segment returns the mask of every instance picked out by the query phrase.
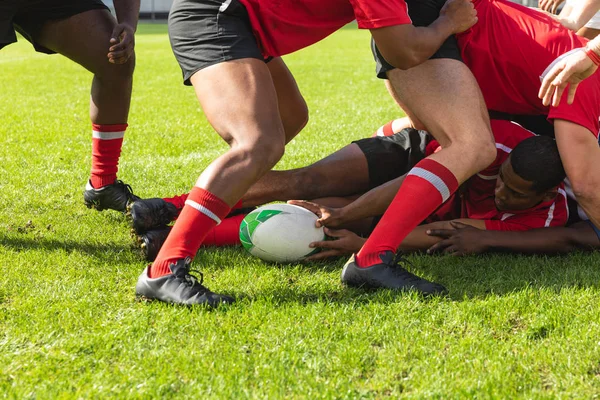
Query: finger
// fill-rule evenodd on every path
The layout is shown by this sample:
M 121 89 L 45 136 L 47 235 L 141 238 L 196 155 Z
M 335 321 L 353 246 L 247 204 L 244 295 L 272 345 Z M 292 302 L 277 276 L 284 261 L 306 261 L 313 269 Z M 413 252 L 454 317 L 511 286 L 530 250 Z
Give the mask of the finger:
M 321 208 L 317 205 L 314 203 L 303 200 L 291 200 L 286 203 L 293 205 L 299 206 L 305 208 L 310 211 L 317 215 L 320 219 L 322 217 Z
M 573 103 L 577 88 L 579 84 L 580 83 L 571 83 L 569 86 L 567 101 L 567 102 L 569 105 L 573 104 Z
M 126 49 L 126 50 L 114 52 L 109 53 L 108 56 L 109 58 L 113 59 L 128 58 L 130 53 L 130 51 Z
M 330 240 L 328 241 L 319 241 L 311 242 L 309 245 L 310 248 L 320 248 L 337 249 L 337 245 L 334 240 Z
M 565 66 L 561 63 L 553 67 L 544 78 L 541 86 L 539 95 L 538 97 L 542 99 L 544 105 L 548 106 L 550 103 L 555 90 L 554 82 L 559 73 L 560 73 Z
M 431 254 L 441 252 L 443 252 L 445 248 L 446 248 L 452 244 L 451 240 L 449 239 L 444 239 L 442 240 L 430 247 L 427 251 L 427 253 Z
M 330 250 L 326 251 L 323 251 L 306 258 L 305 260 L 310 261 L 316 261 L 338 256 L 343 255 L 343 253 L 337 250 Z
M 116 41 L 114 42 L 119 42 L 121 41 L 120 37 L 123 33 L 124 31 L 124 27 L 120 25 L 117 25 L 113 30 L 110 41 L 111 42 Z
M 324 232 L 329 236 L 337 238 L 348 236 L 351 232 L 347 230 L 343 229 L 339 229 L 337 230 L 324 227 Z
M 458 249 L 457 248 L 455 245 L 450 245 L 443 250 L 444 254 L 447 254 L 454 255 L 454 253 L 456 253 Z
M 559 106 L 562 95 L 566 88 L 568 84 L 567 83 L 563 83 L 558 86 L 555 92 L 553 97 L 552 104 L 555 107 Z
M 440 229 L 433 229 L 431 230 L 427 230 L 426 233 L 430 236 L 440 237 L 443 238 L 447 238 L 453 234 L 454 234 L 454 230 Z
M 452 226 L 456 229 L 463 229 L 465 228 L 469 226 L 461 222 L 457 221 L 450 221 L 451 226 Z

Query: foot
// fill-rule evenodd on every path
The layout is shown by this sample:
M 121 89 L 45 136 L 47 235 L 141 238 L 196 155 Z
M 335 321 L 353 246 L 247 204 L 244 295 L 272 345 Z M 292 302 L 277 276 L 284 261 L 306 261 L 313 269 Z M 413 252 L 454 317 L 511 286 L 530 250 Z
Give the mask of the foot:
M 142 251 L 142 254 L 146 260 L 151 262 L 154 261 L 159 251 L 166 240 L 169 233 L 172 227 L 166 227 L 164 228 L 151 230 L 141 235 L 139 235 L 137 239 L 139 244 Z
M 134 230 L 139 235 L 149 231 L 165 227 L 173 221 L 179 214 L 179 210 L 172 204 L 160 198 L 151 198 L 149 199 L 139 199 L 130 204 L 128 208 Z
M 407 261 L 389 251 L 380 256 L 382 263 L 363 268 L 358 267 L 354 254 L 344 266 L 341 277 L 342 282 L 349 286 L 365 288 L 386 288 L 404 291 L 415 290 L 425 295 L 440 294 L 447 292 L 445 287 L 441 285 L 416 276 L 398 265 L 400 262 Z
M 203 277 L 200 272 L 200 281 L 197 277 L 190 274 L 190 269 L 191 259 L 188 258 L 179 260 L 174 264 L 169 265 L 172 274 L 150 279 L 149 274 L 149 265 L 140 276 L 136 285 L 136 297 L 151 300 L 157 300 L 169 303 L 184 305 L 192 305 L 196 304 L 205 305 L 211 307 L 216 307 L 222 304 L 229 304 L 235 302 L 234 298 L 212 292 L 206 287 L 202 285 Z
M 93 208 L 99 211 L 107 209 L 112 209 L 118 211 L 125 212 L 127 207 L 128 203 L 133 202 L 140 198 L 134 195 L 130 185 L 126 184 L 122 180 L 117 180 L 111 184 L 98 189 L 93 188 L 89 180 L 83 195 L 85 205 L 89 208 Z

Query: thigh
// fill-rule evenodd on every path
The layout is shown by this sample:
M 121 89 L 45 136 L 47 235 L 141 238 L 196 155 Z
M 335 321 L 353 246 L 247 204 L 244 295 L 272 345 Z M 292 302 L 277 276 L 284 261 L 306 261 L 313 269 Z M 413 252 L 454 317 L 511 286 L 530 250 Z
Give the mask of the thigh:
M 445 147 L 456 141 L 467 142 L 484 139 L 493 143 L 487 109 L 478 85 L 473 75 L 467 67 L 461 61 L 446 59 L 437 59 L 428 61 L 414 68 L 404 71 L 397 69 L 388 72 L 387 76 L 401 102 L 410 110 L 441 145 Z
M 219 63 L 197 71 L 190 79 L 199 101 L 208 120 L 223 139 L 233 146 L 240 145 L 252 145 L 259 141 L 267 140 L 284 142 L 285 137 L 278 109 L 275 87 L 269 70 L 263 61 L 251 58 L 245 58 Z
M 108 62 L 108 56 L 111 34 L 117 22 L 107 9 L 96 9 L 74 15 L 65 19 L 46 22 L 41 29 L 35 41 L 44 47 L 61 54 L 76 62 L 93 73 L 98 73 L 108 68 L 113 69 L 131 70 L 132 59 L 127 64 L 113 65 Z
M 46 1 L 25 2 L 21 5 L 13 20 L 16 28 L 24 37 L 32 43 L 37 51 L 50 54 L 57 52 L 52 47 L 48 47 L 44 42 L 43 37 L 53 33 L 55 28 L 47 29 L 57 23 L 69 19 L 74 16 L 94 10 L 102 10 L 108 14 L 108 9 L 101 0 L 44 0 Z M 84 36 L 86 30 L 90 28 L 87 26 L 81 26 L 77 33 Z
M 288 142 L 304 127 L 308 119 L 308 109 L 304 99 L 293 76 L 282 59 L 278 57 L 269 61 L 267 64 L 269 70 L 276 90 L 279 110 L 286 135 L 286 142 Z

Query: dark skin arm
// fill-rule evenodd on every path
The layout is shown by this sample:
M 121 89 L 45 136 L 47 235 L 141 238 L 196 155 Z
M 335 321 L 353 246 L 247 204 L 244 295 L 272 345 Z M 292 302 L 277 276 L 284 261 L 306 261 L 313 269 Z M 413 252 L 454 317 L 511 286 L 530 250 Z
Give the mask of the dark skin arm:
M 115 0 L 114 5 L 117 16 L 118 23 L 113 30 L 111 37 L 108 56 L 109 62 L 116 64 L 121 64 L 126 63 L 133 54 L 134 50 L 134 34 L 137 28 L 140 5 L 140 0 Z
M 396 68 L 409 69 L 426 61 L 439 49 L 444 41 L 451 35 L 465 31 L 477 22 L 477 14 L 470 0 L 448 0 L 440 12 L 440 17 L 427 27 L 416 27 L 409 24 L 397 25 L 369 30 L 379 50 L 385 59 Z
M 456 255 L 478 254 L 491 251 L 500 252 L 515 252 L 527 254 L 544 253 L 554 254 L 561 253 L 566 253 L 576 250 L 590 250 L 600 248 L 600 241 L 593 229 L 587 222 L 580 222 L 567 227 L 544 228 L 521 232 L 495 231 L 484 231 L 458 223 L 454 222 L 451 229 L 430 229 L 428 234 L 441 240 L 429 249 L 427 253 L 441 252 Z

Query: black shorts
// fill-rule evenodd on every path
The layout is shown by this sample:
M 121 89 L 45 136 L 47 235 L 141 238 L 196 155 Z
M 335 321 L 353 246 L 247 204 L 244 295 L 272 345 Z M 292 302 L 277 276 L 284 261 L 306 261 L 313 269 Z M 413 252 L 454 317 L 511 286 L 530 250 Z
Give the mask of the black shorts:
M 17 41 L 15 30 L 32 43 L 36 51 L 49 54 L 53 54 L 54 52 L 40 45 L 35 42 L 44 24 L 49 21 L 65 19 L 74 15 L 91 10 L 98 9 L 108 9 L 101 0 L 0 0 L 0 49 L 7 45 Z
M 408 12 L 414 26 L 428 26 L 436 20 L 439 16 L 439 12 L 447 0 L 407 0 Z M 456 39 L 453 35 L 448 38 L 430 59 L 436 59 L 447 58 L 462 61 L 460 50 Z M 387 72 L 395 68 L 384 59 L 377 48 L 372 38 L 371 41 L 371 47 L 374 58 L 376 62 L 376 69 L 377 77 L 381 79 L 387 79 Z
M 553 124 L 548 121 L 547 115 L 523 115 L 511 114 L 489 110 L 490 119 L 506 120 L 515 122 L 533 133 L 544 136 L 555 137 Z
M 175 0 L 170 11 L 168 22 L 169 34 L 172 49 L 181 68 L 185 85 L 191 85 L 190 78 L 195 72 L 212 65 L 227 61 L 244 58 L 254 58 L 268 62 L 269 59 L 264 60 L 253 33 L 247 12 L 244 6 L 237 0 Z
M 426 144 L 432 139 L 428 132 L 407 128 L 391 136 L 373 137 L 354 141 L 365 155 L 368 164 L 369 174 L 370 188 L 374 188 L 403 175 L 407 173 L 420 161 L 425 157 Z

